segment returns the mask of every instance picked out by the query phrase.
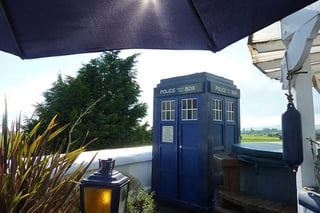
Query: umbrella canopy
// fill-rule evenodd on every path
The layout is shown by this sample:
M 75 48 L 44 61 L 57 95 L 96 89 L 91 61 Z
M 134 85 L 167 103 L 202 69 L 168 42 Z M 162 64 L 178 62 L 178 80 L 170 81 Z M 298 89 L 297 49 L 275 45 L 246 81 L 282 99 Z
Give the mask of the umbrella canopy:
M 205 50 L 218 51 L 232 43 L 262 28 L 317 0 L 294 1 L 290 0 L 244 0 L 240 1 L 232 0 L 89 0 L 53 0 L 49 1 L 37 0 L 0 0 L 0 50 L 19 56 L 24 59 L 80 53 L 119 49 L 161 49 L 192 50 Z

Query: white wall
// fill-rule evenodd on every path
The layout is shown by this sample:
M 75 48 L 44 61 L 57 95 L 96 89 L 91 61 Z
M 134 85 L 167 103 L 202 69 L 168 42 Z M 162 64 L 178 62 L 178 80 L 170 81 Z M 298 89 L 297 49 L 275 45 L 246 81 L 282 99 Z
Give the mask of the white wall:
M 104 150 L 83 152 L 78 158 L 71 168 L 70 171 L 71 171 L 76 167 L 83 162 L 88 164 L 97 152 L 97 155 L 87 171 L 88 175 L 99 169 L 99 159 L 105 159 L 111 158 L 115 160 L 115 170 L 131 175 L 141 182 L 140 183 L 148 189 L 151 189 L 151 178 L 152 156 L 152 146 L 143 146 L 139 147 L 127 148 L 112 149 L 108 149 Z

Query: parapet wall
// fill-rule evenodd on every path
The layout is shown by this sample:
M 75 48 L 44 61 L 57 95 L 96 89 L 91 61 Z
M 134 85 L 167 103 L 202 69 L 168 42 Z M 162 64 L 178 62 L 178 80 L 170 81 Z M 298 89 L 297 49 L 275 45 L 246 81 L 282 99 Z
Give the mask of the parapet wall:
M 140 147 L 126 148 L 112 149 L 108 149 L 104 150 L 83 152 L 76 161 L 72 167 L 76 167 L 83 162 L 88 164 L 97 152 L 97 155 L 87 171 L 87 175 L 92 174 L 93 172 L 98 170 L 99 166 L 99 159 L 106 159 L 111 158 L 115 160 L 115 170 L 127 174 L 131 175 L 137 179 L 141 184 L 141 185 L 146 187 L 147 189 L 151 189 L 151 178 L 152 156 L 152 146 L 144 146 Z

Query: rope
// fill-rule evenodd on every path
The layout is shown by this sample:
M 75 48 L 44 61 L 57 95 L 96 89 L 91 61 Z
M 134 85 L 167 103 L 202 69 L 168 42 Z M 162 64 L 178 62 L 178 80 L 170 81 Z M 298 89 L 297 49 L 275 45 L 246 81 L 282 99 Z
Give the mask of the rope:
M 298 72 L 303 68 L 301 67 L 296 70 L 289 70 L 288 64 L 287 53 L 286 51 L 285 53 L 286 62 L 287 72 L 288 70 L 286 79 L 288 80 L 288 93 L 285 94 L 287 97 L 288 102 L 291 103 L 293 102 L 293 96 L 291 92 L 291 86 L 292 80 L 294 76 L 295 75 L 308 73 L 306 72 Z

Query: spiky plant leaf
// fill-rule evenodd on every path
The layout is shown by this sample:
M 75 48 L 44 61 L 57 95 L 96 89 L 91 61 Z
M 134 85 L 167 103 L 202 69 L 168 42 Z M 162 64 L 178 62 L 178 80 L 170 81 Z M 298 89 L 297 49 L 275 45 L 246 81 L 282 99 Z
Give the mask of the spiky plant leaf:
M 0 141 L 0 213 L 7 213 L 62 212 L 72 212 L 79 207 L 79 194 L 76 189 L 85 172 L 92 162 L 93 158 L 88 164 L 80 164 L 74 171 L 70 171 L 71 166 L 82 152 L 85 150 L 85 146 L 68 153 L 62 153 L 62 148 L 56 152 L 47 154 L 46 149 L 51 140 L 55 139 L 59 134 L 65 130 L 65 127 L 56 129 L 56 115 L 41 135 L 36 133 L 42 123 L 37 124 L 27 136 L 20 129 L 20 124 L 18 123 L 9 130 L 7 126 L 7 115 L 5 110 L 2 126 L 2 133 Z

